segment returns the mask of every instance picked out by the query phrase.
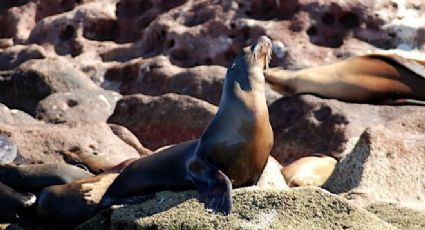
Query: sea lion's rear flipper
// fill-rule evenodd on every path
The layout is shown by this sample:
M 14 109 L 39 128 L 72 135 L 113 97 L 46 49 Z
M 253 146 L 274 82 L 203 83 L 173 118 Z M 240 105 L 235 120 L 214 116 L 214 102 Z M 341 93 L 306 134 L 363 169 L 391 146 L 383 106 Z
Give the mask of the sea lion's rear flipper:
M 207 163 L 201 162 L 197 160 L 191 163 L 190 167 L 190 176 L 196 187 L 199 193 L 199 200 L 204 203 L 206 208 L 211 209 L 216 212 L 220 212 L 226 215 L 230 213 L 232 206 L 232 200 L 231 193 L 232 185 L 229 179 L 225 174 L 215 167 Z

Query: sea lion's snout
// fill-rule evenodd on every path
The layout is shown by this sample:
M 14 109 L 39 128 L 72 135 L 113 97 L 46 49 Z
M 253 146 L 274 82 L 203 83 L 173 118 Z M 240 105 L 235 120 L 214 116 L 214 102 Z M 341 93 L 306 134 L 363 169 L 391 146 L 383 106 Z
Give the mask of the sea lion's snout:
M 268 69 L 268 65 L 270 61 L 272 52 L 272 43 L 270 39 L 266 36 L 261 36 L 258 40 L 251 48 L 255 61 L 257 61 L 263 65 L 263 68 Z

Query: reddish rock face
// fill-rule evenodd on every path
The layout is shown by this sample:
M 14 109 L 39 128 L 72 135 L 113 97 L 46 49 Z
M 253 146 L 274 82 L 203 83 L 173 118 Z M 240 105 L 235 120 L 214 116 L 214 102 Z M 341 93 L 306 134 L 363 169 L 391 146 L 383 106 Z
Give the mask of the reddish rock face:
M 178 143 L 184 141 L 198 138 L 200 136 L 214 116 L 217 110 L 217 107 L 201 100 L 186 96 L 174 94 L 166 94 L 162 96 L 155 97 L 136 94 L 137 95 L 124 96 L 117 104 L 114 114 L 109 118 L 108 122 L 121 125 L 127 128 L 137 136 L 143 145 L 150 149 L 156 149 L 162 146 Z
M 394 119 L 400 116 L 400 114 L 408 114 L 414 112 L 425 112 L 425 107 L 419 106 L 384 106 L 361 104 L 346 103 L 335 100 L 322 99 L 312 96 L 303 95 L 283 98 L 274 102 L 269 108 L 271 125 L 274 131 L 275 142 L 272 152 L 276 159 L 283 164 L 291 162 L 299 158 L 310 155 L 314 153 L 320 153 L 341 159 L 357 140 L 356 140 L 367 128 L 376 126 Z
M 26 164 L 31 163 L 61 163 L 82 164 L 87 166 L 92 172 L 99 173 L 106 171 L 122 162 L 131 158 L 138 158 L 139 154 L 136 150 L 116 136 L 106 123 L 85 123 L 74 122 L 60 125 L 42 124 L 18 124 L 12 125 L 0 124 L 0 133 L 5 134 L 18 147 L 18 155 L 14 162 Z

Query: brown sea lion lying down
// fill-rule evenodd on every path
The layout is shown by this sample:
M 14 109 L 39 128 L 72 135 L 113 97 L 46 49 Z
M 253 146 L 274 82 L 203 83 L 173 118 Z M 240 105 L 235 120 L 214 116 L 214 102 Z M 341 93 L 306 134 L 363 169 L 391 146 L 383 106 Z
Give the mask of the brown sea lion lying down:
M 266 82 L 268 82 L 274 90 L 284 95 L 303 94 L 314 94 L 322 97 L 338 99 L 343 101 L 361 103 L 394 104 L 416 104 L 425 105 L 425 61 L 404 58 L 398 55 L 386 54 L 369 54 L 371 55 L 358 56 L 352 57 L 337 63 L 294 71 L 285 70 L 277 68 L 270 69 L 265 72 Z

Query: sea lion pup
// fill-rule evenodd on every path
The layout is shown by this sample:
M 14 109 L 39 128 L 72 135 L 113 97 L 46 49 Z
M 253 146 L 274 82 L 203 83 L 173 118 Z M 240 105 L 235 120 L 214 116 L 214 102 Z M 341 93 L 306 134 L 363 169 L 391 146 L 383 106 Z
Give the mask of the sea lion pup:
M 335 167 L 337 162 L 334 158 L 320 154 L 316 154 L 311 156 L 303 157 L 283 167 L 281 171 L 289 187 L 312 186 L 321 186 L 325 183 L 332 173 Z
M 8 186 L 0 182 L 0 205 L 1 209 L 0 214 L 0 223 L 15 222 L 20 218 L 19 213 L 24 209 L 31 206 L 35 203 L 36 199 L 35 195 L 29 193 L 25 193 L 25 194 L 17 192 Z
M 94 175 L 78 167 L 72 165 L 61 163 L 48 163 L 44 164 L 18 165 L 6 164 L 0 165 L 0 181 L 19 191 L 39 193 L 44 188 L 53 185 L 67 184 L 77 180 L 94 176 Z
M 265 166 L 273 144 L 273 133 L 269 120 L 268 109 L 265 96 L 265 83 L 263 71 L 268 65 L 271 54 L 271 41 L 266 36 L 262 36 L 253 46 L 244 48 L 243 53 L 236 58 L 228 69 L 225 80 L 218 112 L 199 139 L 178 144 L 138 160 L 131 164 L 119 175 L 108 189 L 101 201 L 103 206 L 119 203 L 132 196 L 146 197 L 162 190 L 186 190 L 196 188 L 199 193 L 199 200 L 204 203 L 206 207 L 218 212 L 228 214 L 232 208 L 231 193 L 232 186 L 237 187 L 255 184 L 260 176 Z
M 396 55 L 374 54 L 369 55 L 356 56 L 333 64 L 299 70 L 297 71 L 291 71 L 275 68 L 268 70 L 265 74 L 266 80 L 274 90 L 284 95 L 303 94 L 309 93 L 328 98 L 333 98 L 349 102 L 387 104 L 416 104 L 425 105 L 425 61 L 404 58 Z

